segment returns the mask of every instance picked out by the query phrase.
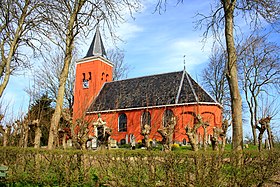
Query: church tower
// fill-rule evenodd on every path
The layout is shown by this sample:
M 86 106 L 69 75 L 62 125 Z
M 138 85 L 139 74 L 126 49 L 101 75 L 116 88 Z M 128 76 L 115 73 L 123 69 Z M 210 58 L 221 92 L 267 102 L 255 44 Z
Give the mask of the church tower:
M 73 118 L 75 120 L 83 117 L 86 111 L 90 104 L 95 98 L 98 94 L 102 87 L 104 83 L 112 81 L 113 73 L 113 64 L 106 58 L 106 54 L 104 46 L 101 37 L 98 27 L 97 28 L 93 40 L 85 57 L 77 61 L 76 64 L 75 88 L 74 95 Z

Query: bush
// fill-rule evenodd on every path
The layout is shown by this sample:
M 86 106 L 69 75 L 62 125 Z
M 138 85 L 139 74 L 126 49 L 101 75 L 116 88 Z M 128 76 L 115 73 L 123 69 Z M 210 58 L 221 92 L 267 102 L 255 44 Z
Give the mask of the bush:
M 118 148 L 130 149 L 131 147 L 131 145 L 129 144 L 118 144 Z
M 205 152 L 178 151 L 167 153 L 159 151 L 135 150 L 134 151 L 117 149 L 108 151 L 108 150 L 95 151 L 55 150 L 31 149 L 0 147 L 0 159 L 3 164 L 9 167 L 8 176 L 5 181 L 3 179 L 1 184 L 13 184 L 16 186 L 233 186 L 234 184 L 238 186 L 257 186 L 265 183 L 280 170 L 279 160 L 280 156 L 280 151 L 265 151 L 261 153 L 249 150 L 242 152 L 241 158 L 242 162 L 236 162 L 236 158 L 241 156 L 232 152 L 219 153 L 211 151 Z
M 175 143 L 172 145 L 172 150 L 180 149 L 180 145 Z

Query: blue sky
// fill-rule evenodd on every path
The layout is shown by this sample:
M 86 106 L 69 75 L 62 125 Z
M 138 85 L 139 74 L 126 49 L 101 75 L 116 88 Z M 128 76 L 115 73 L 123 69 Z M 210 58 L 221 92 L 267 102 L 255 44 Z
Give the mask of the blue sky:
M 210 9 L 210 0 L 200 0 L 195 3 L 190 3 L 190 1 L 185 1 L 185 3 L 176 5 L 177 1 L 172 0 L 173 3 L 169 3 L 165 12 L 160 13 L 154 12 L 156 1 L 146 0 L 140 13 L 134 14 L 134 20 L 127 15 L 127 22 L 119 24 L 119 28 L 115 29 L 116 33 L 122 38 L 123 42 L 119 41 L 117 44 L 119 48 L 124 50 L 125 54 L 125 61 L 131 68 L 127 77 L 136 77 L 154 74 L 183 70 L 184 64 L 184 60 L 183 56 L 185 55 L 186 69 L 195 80 L 199 80 L 202 70 L 208 61 L 211 50 L 213 40 L 210 38 L 207 43 L 201 43 L 202 39 L 203 30 L 194 30 L 196 18 L 195 16 L 198 12 L 207 14 Z M 12 77 L 8 86 L 5 92 L 6 103 L 10 101 L 10 106 L 13 106 L 13 112 L 10 112 L 10 115 L 19 116 L 22 111 L 26 111 L 28 106 L 29 98 L 24 91 L 32 82 L 32 73 L 28 70 L 20 76 Z M 93 31 L 85 41 L 86 41 L 79 53 L 79 57 L 83 57 L 87 51 L 94 34 Z M 112 48 L 111 39 L 105 40 L 103 39 L 106 49 Z M 246 24 L 241 24 L 241 29 L 246 30 Z

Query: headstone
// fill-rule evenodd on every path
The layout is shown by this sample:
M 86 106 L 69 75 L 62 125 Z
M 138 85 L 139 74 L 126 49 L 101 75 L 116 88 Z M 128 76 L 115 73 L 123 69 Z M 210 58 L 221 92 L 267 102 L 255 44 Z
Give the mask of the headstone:
M 117 141 L 113 139 L 110 139 L 110 147 L 113 148 L 117 148 Z
M 133 133 L 132 135 L 131 133 L 129 136 L 129 141 L 132 142 L 132 140 L 134 137 Z
M 156 147 L 157 145 L 155 137 L 152 141 L 152 147 Z
M 92 150 L 93 148 L 94 150 L 97 149 L 98 144 L 97 143 L 97 138 L 95 137 L 93 137 L 91 141 Z
M 125 143 L 128 144 L 129 143 L 128 138 L 128 134 L 126 134 L 125 139 Z
M 88 141 L 87 142 L 87 143 L 86 147 L 87 145 L 87 149 L 92 149 L 92 141 L 90 140 Z
M 135 137 L 132 133 L 131 137 L 131 141 L 130 139 L 131 145 L 131 149 L 134 150 L 136 145 L 135 138 Z
M 69 139 L 67 141 L 67 147 L 72 147 L 72 141 L 73 140 Z

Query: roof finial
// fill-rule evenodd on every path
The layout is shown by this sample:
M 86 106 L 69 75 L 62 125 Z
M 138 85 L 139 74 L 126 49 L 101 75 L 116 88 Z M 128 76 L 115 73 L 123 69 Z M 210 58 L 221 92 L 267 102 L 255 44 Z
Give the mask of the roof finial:
M 184 55 L 183 58 L 184 68 L 184 72 L 185 70 L 185 59 L 186 55 Z

